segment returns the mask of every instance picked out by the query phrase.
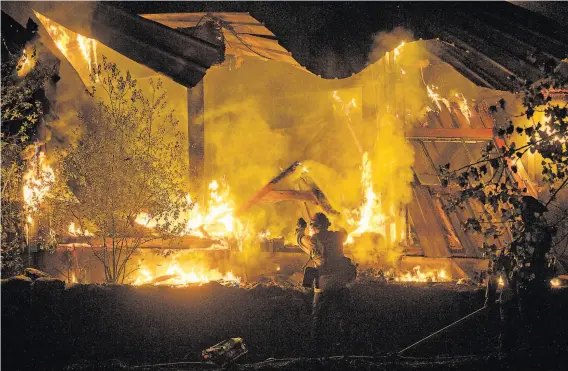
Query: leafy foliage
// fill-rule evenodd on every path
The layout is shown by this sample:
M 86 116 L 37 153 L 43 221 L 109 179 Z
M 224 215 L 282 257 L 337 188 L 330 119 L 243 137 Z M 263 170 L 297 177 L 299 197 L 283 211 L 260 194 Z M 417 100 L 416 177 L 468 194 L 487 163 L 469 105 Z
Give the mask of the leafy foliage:
M 568 78 L 557 70 L 547 69 L 546 77 L 535 83 L 528 81 L 517 81 L 517 87 L 523 109 L 522 114 L 517 116 L 507 116 L 507 102 L 502 98 L 488 110 L 495 115 L 502 113 L 507 117 L 506 124 L 494 128 L 495 141 L 488 142 L 478 160 L 458 169 L 452 169 L 449 163 L 439 167 L 443 186 L 457 185 L 461 191 L 453 194 L 448 209 L 462 208 L 464 202 L 470 200 L 477 201 L 485 211 L 479 215 L 469 219 L 463 224 L 465 228 L 495 239 L 502 236 L 506 243 L 505 249 L 485 243 L 483 247 L 488 256 L 506 254 L 514 261 L 515 269 L 519 271 L 536 269 L 530 265 L 535 248 L 539 243 L 535 236 L 545 231 L 555 238 L 554 247 L 566 240 L 567 235 L 555 236 L 557 227 L 566 222 L 568 211 L 557 201 L 568 182 L 568 112 L 566 103 L 553 100 L 553 93 L 568 89 Z M 539 217 L 532 226 L 527 226 L 527 216 L 523 217 L 522 197 L 532 192 L 537 196 L 545 197 L 544 204 L 551 210 L 546 219 Z M 535 189 L 533 185 L 525 182 L 521 173 L 522 160 L 532 155 L 541 162 L 543 187 Z
M 38 58 L 33 48 L 26 52 L 21 50 L 17 53 L 6 56 L 2 63 L 1 70 L 2 74 L 1 87 L 1 112 L 2 126 L 1 143 L 2 163 L 1 168 L 2 228 L 2 277 L 21 273 L 23 265 L 21 254 L 25 243 L 23 199 L 22 189 L 23 183 L 23 175 L 26 168 L 26 158 L 33 154 L 32 143 L 36 137 L 40 119 L 44 112 L 44 103 L 41 98 L 45 84 L 56 75 L 55 66 L 45 63 Z M 29 67 L 29 71 L 23 70 Z
M 96 257 L 104 264 L 106 282 L 122 282 L 131 272 L 126 272 L 126 264 L 138 247 L 144 243 L 171 233 L 178 233 L 183 226 L 178 221 L 180 212 L 188 205 L 182 191 L 186 156 L 182 134 L 178 127 L 178 122 L 168 108 L 167 94 L 163 90 L 161 81 L 150 81 L 151 90 L 148 98 L 138 87 L 137 81 L 127 71 L 124 75 L 115 64 L 103 57 L 103 63 L 97 67 L 91 77 L 94 87 L 88 92 L 97 103 L 94 109 L 79 114 L 85 126 L 80 140 L 67 156 L 60 161 L 61 167 L 58 171 L 58 184 L 53 209 L 58 211 L 58 226 L 63 230 L 71 219 L 83 231 L 88 230 L 93 236 L 83 235 L 84 241 L 91 246 Z M 153 230 L 137 224 L 135 220 L 140 213 L 146 213 L 156 220 L 160 220 L 159 226 Z

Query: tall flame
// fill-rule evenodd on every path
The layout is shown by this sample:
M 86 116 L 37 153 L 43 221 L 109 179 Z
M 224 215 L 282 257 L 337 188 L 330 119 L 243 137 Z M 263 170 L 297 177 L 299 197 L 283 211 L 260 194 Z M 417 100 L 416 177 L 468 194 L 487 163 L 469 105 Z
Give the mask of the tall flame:
M 466 98 L 463 94 L 457 93 L 455 94 L 456 98 L 458 98 L 459 102 L 458 102 L 460 110 L 469 123 L 471 122 L 472 113 L 469 106 Z
M 209 185 L 209 196 L 207 208 L 203 209 L 199 203 L 192 200 L 189 194 L 186 196 L 189 210 L 183 217 L 185 221 L 185 227 L 182 234 L 200 237 L 236 237 L 242 230 L 242 225 L 238 219 L 234 216 L 235 207 L 234 202 L 229 198 L 230 190 L 228 186 L 221 187 L 215 179 Z M 141 213 L 135 219 L 136 223 L 143 225 L 149 228 L 153 228 L 161 223 L 154 219 L 146 213 Z
M 96 50 L 97 44 L 96 40 L 85 37 L 77 33 L 77 40 L 84 59 L 87 61 L 89 67 L 89 71 L 91 71 L 93 66 L 97 64 L 97 57 Z
M 403 40 L 400 45 L 393 50 L 394 58 L 395 61 L 400 56 L 401 50 L 405 44 L 405 43 Z M 403 73 L 404 75 L 404 72 Z
M 38 210 L 41 202 L 46 196 L 50 190 L 51 186 L 55 179 L 55 175 L 53 169 L 47 163 L 44 151 L 40 152 L 28 165 L 28 170 L 23 177 L 23 194 L 28 223 L 31 223 L 33 220 L 30 214 Z
M 385 235 L 385 228 L 386 218 L 382 211 L 382 207 L 380 195 L 377 195 L 374 190 L 373 181 L 372 164 L 366 151 L 363 155 L 361 182 L 364 192 L 364 197 L 362 206 L 357 210 L 358 220 L 351 218 L 347 221 L 350 225 L 355 226 L 355 230 L 348 235 L 347 243 L 353 243 L 353 237 L 361 235 L 363 233 L 371 231 Z
M 45 28 L 57 47 L 66 58 L 71 61 L 71 60 L 77 47 L 81 51 L 81 55 L 87 64 L 90 72 L 97 63 L 97 41 L 79 34 L 71 31 L 48 18 L 36 12 L 34 12 Z

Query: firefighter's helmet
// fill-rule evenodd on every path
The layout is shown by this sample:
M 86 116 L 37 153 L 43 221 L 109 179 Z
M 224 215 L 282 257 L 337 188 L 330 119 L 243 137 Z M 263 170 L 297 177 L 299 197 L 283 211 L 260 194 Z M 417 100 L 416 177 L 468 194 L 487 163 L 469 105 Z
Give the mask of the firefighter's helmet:
M 311 223 L 312 227 L 319 229 L 327 229 L 331 224 L 329 220 L 325 214 L 320 212 L 321 213 L 316 213 L 312 218 Z

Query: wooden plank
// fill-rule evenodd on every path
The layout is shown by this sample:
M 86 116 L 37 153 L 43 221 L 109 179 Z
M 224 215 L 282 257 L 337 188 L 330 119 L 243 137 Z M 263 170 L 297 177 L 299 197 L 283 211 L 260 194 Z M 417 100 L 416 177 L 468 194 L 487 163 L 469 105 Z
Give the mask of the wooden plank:
M 278 183 L 296 171 L 297 167 L 301 164 L 298 160 L 291 165 L 274 178 L 247 201 L 241 206 L 237 212 L 237 214 L 244 212 L 250 208 L 250 207 L 258 202 L 266 195 L 273 190 Z
M 440 198 L 433 196 L 434 204 L 439 215 L 440 216 L 444 226 L 449 235 L 451 242 L 453 242 L 454 248 L 455 249 L 463 250 L 464 249 L 459 238 L 457 237 L 456 232 L 447 214 L 444 209 Z
M 188 89 L 188 124 L 189 156 L 189 168 L 190 180 L 195 192 L 200 196 L 204 194 L 205 155 L 204 106 L 204 84 L 202 79 L 195 87 Z
M 311 202 L 318 203 L 317 199 L 311 191 L 289 190 L 271 190 L 258 202 L 265 203 L 274 203 L 291 200 Z
M 507 158 L 506 160 L 509 172 L 509 173 L 517 184 L 517 185 L 521 190 L 526 187 L 527 189 L 526 195 L 527 194 L 534 197 L 538 199 L 538 193 L 536 188 L 527 173 L 521 161 L 516 161 L 514 162 L 511 158 Z M 499 137 L 495 137 L 494 140 L 497 147 L 499 149 L 503 147 L 508 147 L 503 139 Z M 512 169 L 513 164 L 517 167 L 517 171 L 515 173 Z
M 277 40 L 273 40 L 255 36 L 251 35 L 245 35 L 238 35 L 241 40 L 242 40 L 250 46 L 254 48 L 260 48 L 272 51 L 276 53 L 281 53 L 289 55 L 292 54 L 279 44 Z
M 432 257 L 448 257 L 451 255 L 448 248 L 448 244 L 444 237 L 444 232 L 440 224 L 439 219 L 434 209 L 429 192 L 426 187 L 413 185 L 414 197 L 409 206 L 409 212 L 412 218 L 414 228 L 419 240 L 425 256 Z
M 195 86 L 203 77 L 208 68 L 218 60 L 222 52 L 219 47 L 204 41 L 170 29 L 162 25 L 132 14 L 122 11 L 103 2 L 92 3 L 82 2 L 71 3 L 64 13 L 54 2 L 36 2 L 33 9 L 55 22 L 81 35 L 98 40 L 103 44 L 134 61 L 170 77 L 176 82 L 185 86 Z

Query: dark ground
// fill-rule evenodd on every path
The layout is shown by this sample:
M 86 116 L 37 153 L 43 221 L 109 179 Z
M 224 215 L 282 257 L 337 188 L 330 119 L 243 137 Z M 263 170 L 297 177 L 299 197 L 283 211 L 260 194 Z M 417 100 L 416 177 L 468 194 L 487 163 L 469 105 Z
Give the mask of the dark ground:
M 241 369 L 437 369 L 477 369 L 498 362 L 489 355 L 495 345 L 495 337 L 491 332 L 487 313 L 483 313 L 404 354 L 408 358 L 395 360 L 387 356 L 482 306 L 484 292 L 478 288 L 468 288 L 447 284 L 412 286 L 372 283 L 358 284 L 352 290 L 356 305 L 352 315 L 355 322 L 355 336 L 352 355 L 383 357 L 372 360 L 364 358 L 345 360 L 335 359 L 320 361 L 306 359 L 309 336 L 311 294 L 272 286 L 258 286 L 252 289 L 228 288 L 215 283 L 187 288 L 76 285 L 65 288 L 61 281 L 36 281 L 33 285 L 25 281 L 12 279 L 2 283 L 2 370 L 33 369 L 131 369 L 137 365 L 190 361 L 200 361 L 201 350 L 231 337 L 243 337 L 250 351 L 239 363 L 249 363 Z M 562 313 L 568 303 L 567 291 L 556 290 L 550 318 L 554 318 L 565 343 L 568 318 Z M 295 359 L 251 365 L 271 357 Z M 152 369 L 187 369 L 189 365 L 178 365 L 173 368 L 164 366 Z M 523 355 L 528 361 L 540 363 L 529 352 Z M 562 365 L 560 356 L 551 359 L 554 365 Z M 435 355 L 452 357 L 434 361 Z M 538 363 L 537 369 L 551 368 Z

